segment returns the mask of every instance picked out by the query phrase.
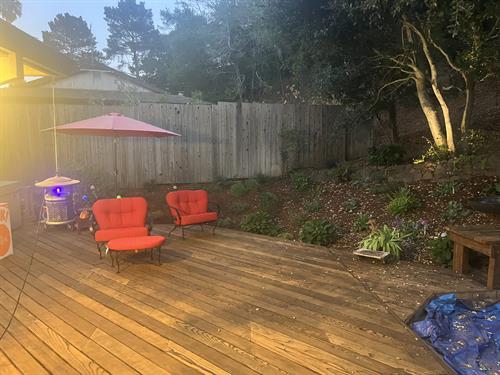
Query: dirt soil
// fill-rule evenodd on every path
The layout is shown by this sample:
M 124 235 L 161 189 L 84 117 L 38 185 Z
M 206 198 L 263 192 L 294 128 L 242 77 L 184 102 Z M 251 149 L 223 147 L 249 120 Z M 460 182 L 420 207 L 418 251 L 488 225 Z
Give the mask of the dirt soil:
M 429 238 L 440 235 L 448 224 L 442 215 L 450 201 L 458 201 L 467 209 L 468 199 L 486 195 L 485 191 L 499 178 L 479 177 L 461 182 L 462 186 L 456 193 L 450 196 L 442 197 L 436 194 L 437 183 L 429 181 L 420 182 L 408 186 L 422 202 L 418 208 L 401 217 L 396 217 L 386 209 L 390 198 L 386 192 L 374 193 L 373 184 L 360 184 L 355 181 L 345 182 L 335 182 L 327 177 L 326 171 L 308 171 L 313 183 L 310 188 L 303 192 L 293 191 L 290 178 L 270 179 L 259 183 L 258 187 L 241 198 L 234 197 L 230 191 L 230 186 L 236 181 L 224 181 L 212 184 L 197 184 L 157 185 L 151 188 L 145 193 L 144 190 L 130 191 L 126 194 L 145 194 L 152 210 L 155 222 L 166 223 L 172 222 L 166 210 L 165 193 L 177 189 L 193 189 L 202 188 L 209 191 L 210 201 L 218 203 L 221 208 L 222 226 L 239 229 L 239 224 L 245 215 L 262 209 L 260 197 L 263 192 L 271 192 L 278 197 L 279 201 L 275 208 L 268 210 L 275 219 L 282 231 L 288 233 L 294 240 L 298 240 L 301 226 L 306 219 L 326 219 L 339 227 L 343 236 L 332 246 L 348 250 L 356 250 L 360 241 L 369 234 L 369 230 L 359 231 L 354 230 L 354 223 L 360 213 L 368 213 L 377 225 L 387 224 L 391 226 L 415 225 L 420 227 L 416 241 L 406 244 L 402 258 L 432 265 L 432 261 L 427 244 Z M 472 211 L 469 216 L 458 220 L 452 224 L 500 224 L 500 217 Z M 348 201 L 356 202 L 356 207 L 345 207 Z M 316 204 L 316 213 L 309 209 Z M 425 232 L 422 226 L 423 222 L 426 226 Z

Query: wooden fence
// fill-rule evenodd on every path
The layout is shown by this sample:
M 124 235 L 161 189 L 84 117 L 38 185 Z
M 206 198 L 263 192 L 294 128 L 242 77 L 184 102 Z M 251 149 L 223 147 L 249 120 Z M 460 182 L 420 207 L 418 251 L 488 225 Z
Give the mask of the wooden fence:
M 364 156 L 372 143 L 372 132 L 369 124 L 354 124 L 346 128 L 339 125 L 340 106 L 322 106 L 299 104 L 221 103 L 212 105 L 145 103 L 130 105 L 77 104 L 57 103 L 56 108 L 56 122 L 61 124 L 101 115 L 110 112 L 120 112 L 126 115 L 181 134 L 181 137 L 159 139 L 137 138 L 121 138 L 118 145 L 119 183 L 121 187 L 142 187 L 145 182 L 153 181 L 161 183 L 210 182 L 220 177 L 229 178 L 249 178 L 261 174 L 271 176 L 283 175 L 293 168 L 320 167 L 333 160 L 339 161 Z M 53 139 L 51 132 L 39 132 L 52 125 L 52 109 L 49 103 L 36 102 L 20 104 L 0 100 L 0 179 L 14 179 L 28 182 L 54 174 Z M 58 135 L 60 169 L 62 173 L 78 173 L 77 169 L 112 180 L 113 166 L 112 139 L 105 137 L 93 137 Z

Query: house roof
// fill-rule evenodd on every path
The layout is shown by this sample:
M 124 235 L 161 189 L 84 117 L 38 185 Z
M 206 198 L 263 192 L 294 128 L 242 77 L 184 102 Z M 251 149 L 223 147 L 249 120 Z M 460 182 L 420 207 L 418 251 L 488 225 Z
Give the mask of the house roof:
M 0 48 L 3 59 L 0 63 L 3 72 L 12 72 L 0 79 L 0 84 L 17 79 L 25 78 L 20 76 L 18 67 L 22 66 L 25 75 L 30 75 L 31 72 L 42 75 L 61 76 L 69 75 L 78 70 L 77 64 L 72 60 L 16 27 L 7 22 L 0 19 Z
M 83 62 L 78 62 L 78 69 L 70 75 L 75 75 L 85 71 L 96 71 L 109 72 L 123 80 L 128 81 L 136 85 L 144 88 L 152 92 L 160 94 L 164 94 L 165 92 L 157 87 L 127 74 L 111 67 L 105 64 L 98 62 L 94 62 L 90 63 L 81 61 Z M 39 87 L 49 82 L 52 82 L 52 79 L 42 78 L 27 83 L 26 85 Z M 59 77 L 59 79 L 66 78 L 64 77 Z

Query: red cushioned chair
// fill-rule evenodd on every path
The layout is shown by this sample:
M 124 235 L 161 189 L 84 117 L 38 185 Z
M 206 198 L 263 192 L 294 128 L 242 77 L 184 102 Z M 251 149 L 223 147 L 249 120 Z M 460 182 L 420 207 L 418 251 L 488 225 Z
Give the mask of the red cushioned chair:
M 215 223 L 212 232 L 213 235 L 216 228 L 219 215 L 219 206 L 208 201 L 208 193 L 204 190 L 181 190 L 167 193 L 166 200 L 170 213 L 174 221 L 174 227 L 169 233 L 169 235 L 179 227 L 182 229 L 182 236 L 184 240 L 184 226 L 200 225 L 203 231 L 203 224 L 211 223 Z M 215 211 L 209 211 L 209 206 L 214 206 Z
M 151 222 L 147 223 L 148 209 L 147 201 L 141 197 L 128 197 L 130 198 L 110 199 L 102 199 L 95 202 L 92 209 L 98 227 L 95 233 L 95 238 L 100 256 L 102 259 L 102 248 L 104 244 L 111 240 L 120 238 L 149 236 L 151 229 Z

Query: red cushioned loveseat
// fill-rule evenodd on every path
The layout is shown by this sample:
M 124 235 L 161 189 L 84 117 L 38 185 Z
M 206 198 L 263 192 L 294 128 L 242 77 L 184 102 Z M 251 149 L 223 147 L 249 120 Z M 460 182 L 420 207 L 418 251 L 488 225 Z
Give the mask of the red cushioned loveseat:
M 214 233 L 217 226 L 217 222 L 219 215 L 219 206 L 209 202 L 208 197 L 208 193 L 204 190 L 180 190 L 167 193 L 166 200 L 170 213 L 174 221 L 174 227 L 169 234 L 171 234 L 177 227 L 181 227 L 182 231 L 182 236 L 184 239 L 184 227 L 194 225 L 199 225 L 203 228 L 203 224 L 211 223 L 215 223 L 212 233 Z M 209 206 L 215 206 L 215 211 L 209 211 Z
M 147 224 L 148 208 L 147 201 L 141 197 L 127 197 L 129 198 L 111 199 L 102 199 L 95 202 L 92 209 L 93 213 L 98 225 L 98 227 L 95 233 L 95 238 L 100 256 L 102 257 L 102 246 L 110 240 L 121 238 L 148 236 L 151 230 L 151 224 Z

